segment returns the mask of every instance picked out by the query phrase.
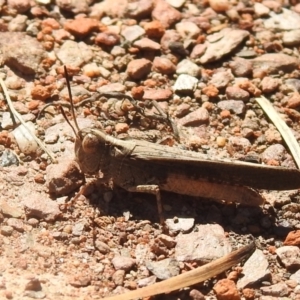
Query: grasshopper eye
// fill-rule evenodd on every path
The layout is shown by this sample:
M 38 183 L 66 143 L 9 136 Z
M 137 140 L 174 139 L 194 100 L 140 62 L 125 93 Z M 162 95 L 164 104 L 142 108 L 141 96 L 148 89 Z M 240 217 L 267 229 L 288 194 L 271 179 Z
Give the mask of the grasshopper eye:
M 98 150 L 99 146 L 99 141 L 95 135 L 91 134 L 87 134 L 83 139 L 82 142 L 82 147 L 85 153 L 94 153 Z

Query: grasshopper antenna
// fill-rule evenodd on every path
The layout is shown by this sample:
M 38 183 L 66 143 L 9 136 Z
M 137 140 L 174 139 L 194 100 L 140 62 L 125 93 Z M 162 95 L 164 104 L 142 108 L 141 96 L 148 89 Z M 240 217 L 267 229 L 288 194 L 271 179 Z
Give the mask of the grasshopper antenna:
M 74 121 L 75 127 L 75 128 L 72 126 L 70 122 L 66 116 L 66 115 L 62 107 L 60 105 L 60 109 L 62 114 L 74 132 L 76 137 L 77 136 L 78 136 L 80 131 L 75 114 L 74 105 L 71 91 L 70 82 L 68 74 L 67 68 L 64 64 L 64 72 L 67 85 L 69 97 L 70 99 L 71 109 L 71 113 Z M 77 129 L 77 133 L 76 131 Z

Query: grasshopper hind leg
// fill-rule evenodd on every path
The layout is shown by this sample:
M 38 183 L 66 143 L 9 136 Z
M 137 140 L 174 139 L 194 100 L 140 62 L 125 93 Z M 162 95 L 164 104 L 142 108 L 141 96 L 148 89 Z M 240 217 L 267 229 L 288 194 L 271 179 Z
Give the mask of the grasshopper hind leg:
M 127 187 L 126 186 L 126 190 L 130 192 L 148 193 L 156 196 L 157 206 L 159 216 L 160 224 L 164 225 L 165 219 L 163 213 L 163 211 L 161 199 L 161 195 L 160 190 L 158 185 L 137 185 L 139 186 Z

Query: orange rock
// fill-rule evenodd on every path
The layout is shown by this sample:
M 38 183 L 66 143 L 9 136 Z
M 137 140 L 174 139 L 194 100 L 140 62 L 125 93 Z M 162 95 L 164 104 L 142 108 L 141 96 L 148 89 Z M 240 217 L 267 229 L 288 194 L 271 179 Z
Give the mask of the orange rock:
M 223 279 L 219 281 L 218 281 L 213 288 L 214 291 L 218 300 L 239 300 L 241 299 L 236 286 L 234 282 L 231 280 L 227 279 Z
M 138 87 L 133 87 L 131 90 L 132 97 L 136 99 L 142 99 L 144 94 L 144 87 L 142 86 L 136 86 Z
M 246 298 L 244 299 L 250 300 L 255 299 L 255 292 L 254 290 L 249 288 L 246 288 L 242 290 L 243 296 Z
M 156 20 L 154 20 L 154 21 L 143 24 L 145 25 L 143 26 L 146 32 L 146 35 L 150 38 L 161 38 L 165 32 L 165 30 L 163 26 L 160 21 Z
M 229 110 L 225 110 L 221 111 L 220 115 L 222 119 L 230 118 L 231 116 L 231 114 Z
M 207 95 L 209 97 L 216 97 L 218 95 L 219 91 L 214 85 L 209 85 L 205 87 L 202 90 L 203 94 Z
M 36 85 L 31 91 L 31 95 L 33 99 L 45 100 L 51 96 L 51 89 L 48 85 L 47 87 L 40 85 Z
M 284 245 L 293 246 L 299 246 L 300 244 L 300 230 L 297 230 L 293 231 L 289 232 L 289 233 L 284 242 Z
M 6 131 L 1 131 L 0 134 L 0 144 L 5 146 L 8 147 L 11 145 L 11 138 L 8 132 Z
M 129 127 L 127 123 L 118 123 L 115 125 L 115 129 L 117 133 L 126 133 L 128 131 Z
M 32 101 L 28 102 L 27 106 L 30 111 L 31 109 L 31 111 L 36 109 L 36 107 L 37 109 L 40 103 L 41 103 L 40 100 L 30 100 Z
M 82 37 L 87 35 L 98 28 L 99 23 L 96 19 L 86 18 L 80 18 L 78 19 L 72 20 L 65 23 L 64 25 L 64 29 L 72 34 L 76 36 Z

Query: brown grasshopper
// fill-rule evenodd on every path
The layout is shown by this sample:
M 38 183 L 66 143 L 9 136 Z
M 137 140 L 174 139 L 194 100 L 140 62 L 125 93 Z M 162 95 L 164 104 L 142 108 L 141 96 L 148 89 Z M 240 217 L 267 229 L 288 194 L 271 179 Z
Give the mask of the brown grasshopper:
M 277 190 L 285 190 L 296 189 L 300 187 L 300 170 L 275 167 L 237 161 L 213 160 L 200 153 L 134 139 L 128 140 L 117 139 L 98 129 L 92 128 L 78 129 L 73 106 L 72 108 L 73 116 L 77 131 L 73 129 L 76 135 L 75 150 L 76 158 L 82 171 L 86 174 L 96 175 L 102 173 L 104 182 L 113 182 L 113 184 L 131 192 L 139 192 L 155 194 L 157 200 L 159 213 L 162 222 L 162 211 L 160 190 L 186 195 L 214 199 L 218 201 L 234 202 L 246 205 L 255 206 L 263 204 L 264 199 L 256 189 Z M 67 80 L 70 98 L 72 99 L 69 81 Z

